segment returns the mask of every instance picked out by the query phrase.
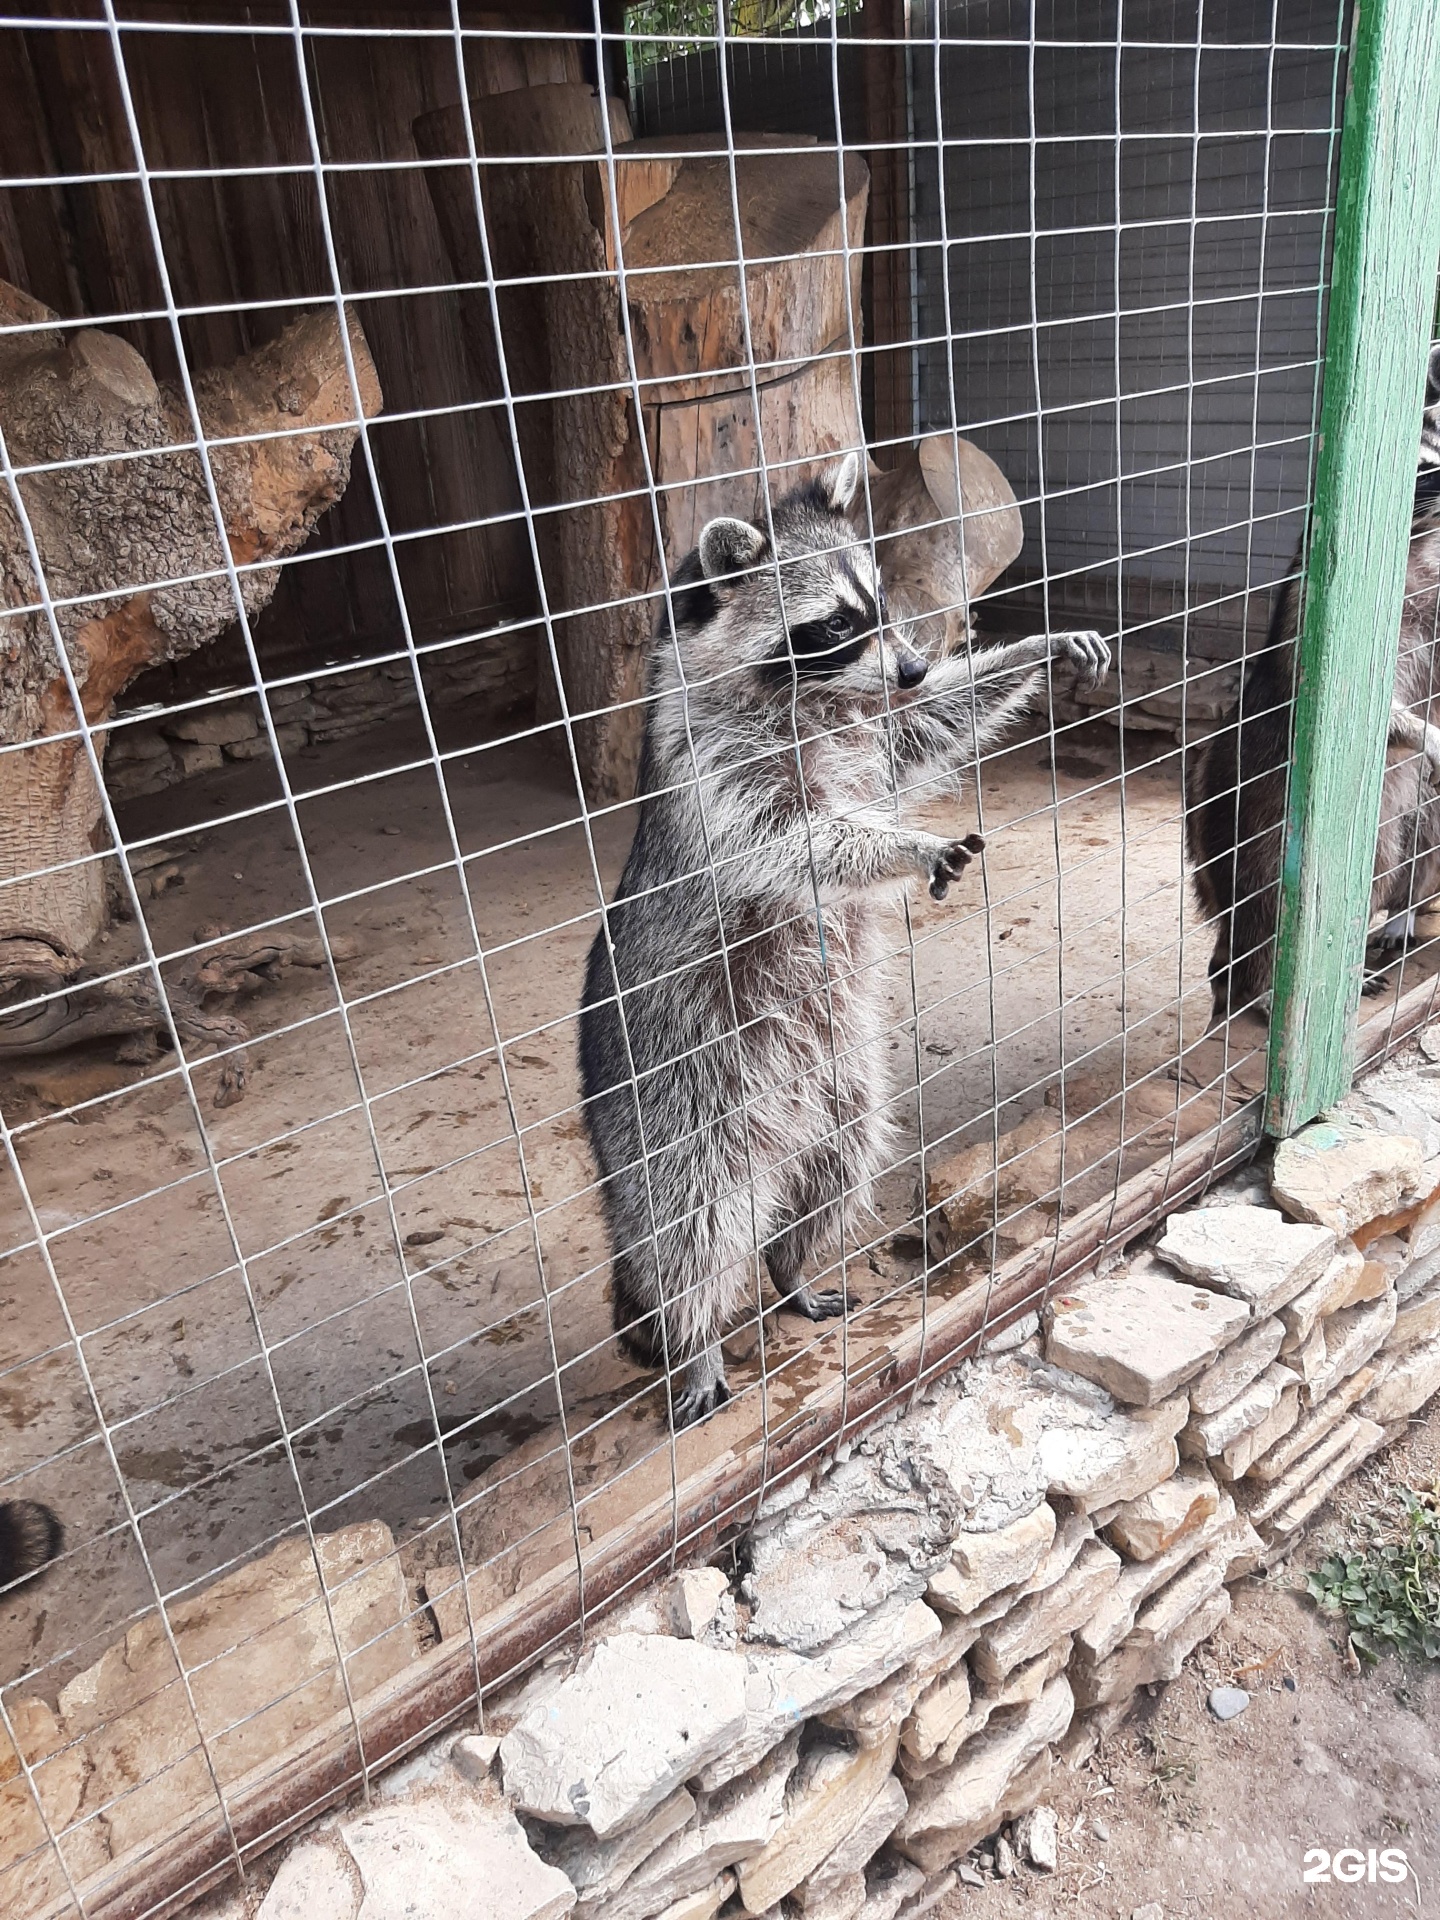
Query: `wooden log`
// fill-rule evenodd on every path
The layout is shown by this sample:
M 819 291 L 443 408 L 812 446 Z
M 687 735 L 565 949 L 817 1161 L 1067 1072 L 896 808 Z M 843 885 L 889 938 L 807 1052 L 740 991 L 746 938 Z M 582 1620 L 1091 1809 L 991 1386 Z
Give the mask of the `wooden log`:
M 147 667 L 180 658 L 217 636 L 237 616 L 197 451 L 154 451 L 191 440 L 188 410 L 179 391 L 157 384 L 141 355 L 115 335 L 45 327 L 53 312 L 0 281 L 0 323 L 34 328 L 0 337 L 0 421 L 14 465 L 89 461 L 25 474 L 18 484 L 87 722 L 101 729 L 120 690 Z M 0 695 L 0 942 L 17 935 L 78 953 L 98 934 L 104 913 L 99 862 L 92 861 L 102 806 L 80 741 L 72 737 L 77 724 L 15 505 L 0 494 L 0 610 Z M 205 435 L 239 441 L 212 449 L 211 460 L 230 552 L 241 565 L 277 559 L 297 549 L 349 481 L 355 410 L 337 315 L 328 309 L 293 322 L 277 339 L 228 366 L 196 376 L 196 399 Z M 362 406 L 369 416 L 382 405 L 379 384 L 361 329 L 352 314 L 347 321 Z M 253 617 L 275 591 L 279 569 L 261 566 L 240 575 L 245 612 Z M 293 437 L 248 438 L 299 428 Z
M 499 288 L 500 331 L 532 505 L 541 510 L 538 542 L 563 685 L 588 798 L 607 802 L 633 792 L 642 729 L 645 651 L 657 617 L 661 569 L 656 530 L 673 565 L 712 512 L 759 512 L 761 451 L 776 495 L 809 476 L 821 459 L 861 439 L 848 358 L 822 359 L 849 342 L 849 310 L 860 316 L 859 271 L 869 176 L 857 155 L 845 155 L 843 205 L 834 150 L 769 153 L 779 137 L 748 136 L 734 163 L 751 337 L 746 337 L 729 166 L 712 136 L 631 142 L 622 106 L 610 101 L 613 183 L 597 97 L 590 88 L 559 84 L 473 98 L 471 112 L 492 265 L 497 278 L 537 282 Z M 463 114 L 458 106 L 421 117 L 414 130 L 421 153 L 457 162 L 426 174 L 459 277 L 485 277 Z M 468 336 L 482 389 L 499 393 L 499 356 L 487 304 L 472 311 Z M 558 693 L 542 672 L 537 712 L 542 722 L 559 714 Z M 637 421 L 626 338 L 627 322 L 642 397 Z M 658 492 L 658 515 L 647 490 L 646 446 Z

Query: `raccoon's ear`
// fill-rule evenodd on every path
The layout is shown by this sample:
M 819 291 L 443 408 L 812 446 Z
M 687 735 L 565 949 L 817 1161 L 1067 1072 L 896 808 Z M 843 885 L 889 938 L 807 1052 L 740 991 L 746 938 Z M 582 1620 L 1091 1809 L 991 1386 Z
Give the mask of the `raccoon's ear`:
M 826 472 L 818 483 L 821 492 L 832 511 L 843 514 L 848 511 L 855 499 L 858 490 L 860 477 L 860 462 L 858 452 L 852 451 L 837 465 Z
M 702 569 L 707 578 L 713 580 L 740 573 L 756 566 L 767 551 L 767 538 L 760 529 L 738 518 L 722 517 L 708 522 L 700 535 L 699 552 Z

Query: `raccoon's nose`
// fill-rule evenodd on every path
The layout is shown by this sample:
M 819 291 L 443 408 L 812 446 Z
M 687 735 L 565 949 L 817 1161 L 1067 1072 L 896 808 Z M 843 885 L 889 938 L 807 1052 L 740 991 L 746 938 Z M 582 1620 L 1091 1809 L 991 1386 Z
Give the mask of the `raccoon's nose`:
M 926 676 L 929 664 L 924 657 L 907 650 L 899 650 L 896 656 L 896 670 L 898 686 L 902 689 L 910 689 L 920 684 Z

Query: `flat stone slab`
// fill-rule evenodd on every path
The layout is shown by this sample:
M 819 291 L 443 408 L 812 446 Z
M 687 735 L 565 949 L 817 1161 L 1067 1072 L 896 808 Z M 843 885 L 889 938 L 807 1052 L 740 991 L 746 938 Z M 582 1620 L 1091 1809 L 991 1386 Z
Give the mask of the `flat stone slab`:
M 1313 1123 L 1277 1147 L 1271 1171 L 1271 1196 L 1293 1218 L 1330 1227 L 1338 1235 L 1348 1235 L 1379 1217 L 1398 1211 L 1409 1195 L 1418 1198 L 1424 1175 L 1424 1152 L 1419 1140 L 1346 1121 Z
M 1145 1494 L 1121 1506 L 1104 1527 L 1105 1536 L 1132 1561 L 1150 1561 L 1202 1527 L 1216 1513 L 1221 1501 L 1221 1493 L 1209 1471 L 1201 1464 L 1183 1464 L 1172 1477 Z
M 1367 1283 L 1364 1277 L 1365 1257 L 1351 1240 L 1345 1239 L 1338 1243 L 1335 1254 L 1319 1277 L 1279 1311 L 1286 1330 L 1281 1352 L 1288 1352 L 1305 1340 L 1321 1319 L 1333 1312 L 1356 1303 Z
M 808 1913 L 846 1881 L 859 1874 L 863 1883 L 864 1870 L 894 1830 L 909 1805 L 899 1778 L 890 1773 L 861 1813 L 850 1831 L 812 1873 L 793 1891 L 797 1906 Z
M 1057 1521 L 1053 1507 L 1043 1500 L 1032 1512 L 995 1531 L 986 1533 L 962 1532 L 955 1539 L 942 1590 L 934 1588 L 940 1575 L 932 1576 L 931 1586 L 936 1598 L 953 1614 L 967 1614 L 1001 1591 L 1030 1578 L 1051 1546 Z
M 1397 1358 L 1385 1378 L 1359 1406 L 1364 1417 L 1384 1425 L 1408 1418 L 1419 1410 L 1440 1390 L 1440 1336 L 1423 1345 L 1415 1348 Z
M 1335 1234 L 1328 1225 L 1296 1225 L 1272 1208 L 1227 1205 L 1172 1215 L 1155 1251 L 1188 1278 L 1244 1302 L 1255 1319 L 1275 1313 L 1319 1277 L 1335 1252 Z
M 812 1657 L 755 1647 L 745 1648 L 745 1723 L 743 1731 L 714 1759 L 691 1775 L 701 1790 L 712 1793 L 744 1773 L 806 1719 L 822 1717 L 881 1684 L 940 1640 L 941 1620 L 923 1601 L 894 1601 L 863 1620 L 846 1639 Z
M 1364 1417 L 1352 1416 L 1342 1425 L 1349 1435 L 1349 1444 L 1302 1492 L 1269 1518 L 1265 1530 L 1272 1543 L 1285 1540 L 1300 1530 L 1336 1488 L 1352 1475 L 1387 1439 L 1386 1429 Z
M 1387 1353 L 1400 1354 L 1440 1337 L 1440 1285 L 1433 1284 L 1427 1290 L 1407 1300 L 1398 1308 L 1395 1323 L 1383 1344 Z
M 1038 1699 L 1004 1724 L 988 1728 L 964 1748 L 951 1767 L 915 1783 L 909 1792 L 909 1807 L 896 1832 L 895 1843 L 900 1851 L 930 1873 L 939 1870 L 961 1855 L 999 1821 L 1007 1790 L 1029 1763 L 1067 1731 L 1074 1709 L 1074 1699 L 1067 1678 L 1059 1675 L 1045 1687 Z
M 1237 1515 L 1233 1498 L 1214 1489 L 1217 1500 L 1203 1526 L 1182 1536 L 1151 1560 L 1126 1563 L 1090 1617 L 1078 1626 L 1074 1641 L 1082 1659 L 1093 1665 L 1108 1657 L 1132 1632 L 1141 1608 L 1152 1596 L 1180 1576 L 1188 1566 L 1223 1542 Z
M 1174 1680 L 1189 1653 L 1216 1630 L 1232 1609 L 1229 1590 L 1222 1586 L 1185 1619 L 1169 1638 L 1125 1642 L 1112 1654 L 1094 1666 L 1078 1661 L 1071 1672 L 1076 1706 L 1086 1710 L 1129 1700 L 1139 1686 Z
M 1313 1373 L 1304 1386 L 1302 1396 L 1308 1406 L 1314 1407 L 1341 1381 L 1367 1363 L 1380 1349 L 1393 1327 L 1397 1312 L 1397 1297 L 1391 1292 L 1380 1299 L 1332 1314 L 1322 1323 L 1326 1345 L 1325 1363 Z
M 1297 1423 L 1288 1433 L 1254 1461 L 1245 1476 L 1247 1482 L 1271 1483 L 1284 1477 L 1291 1467 L 1322 1441 L 1369 1390 L 1385 1377 L 1386 1368 L 1372 1364 L 1362 1367 L 1337 1386 L 1315 1407 L 1302 1413 Z
M 536 1856 L 513 1814 L 504 1805 L 473 1802 L 457 1807 L 438 1800 L 418 1805 L 396 1805 L 375 1810 L 342 1826 L 339 1831 L 364 1883 L 363 1915 L 369 1920 L 452 1920 L 460 1912 L 477 1920 L 561 1920 L 575 1904 L 575 1891 L 563 1874 Z
M 1217 1412 L 1259 1377 L 1279 1353 L 1285 1334 L 1284 1322 L 1277 1316 L 1270 1316 L 1254 1323 L 1234 1340 L 1199 1377 L 1191 1381 L 1189 1390 L 1191 1409 L 1201 1416 Z
M 1252 1464 L 1294 1428 L 1299 1419 L 1301 1386 L 1298 1379 L 1293 1378 L 1282 1389 L 1276 1403 L 1260 1422 L 1230 1442 L 1213 1462 L 1214 1470 L 1223 1478 L 1233 1481 L 1247 1473 Z
M 561 1826 L 587 1825 L 601 1839 L 641 1819 L 744 1732 L 747 1716 L 745 1660 L 739 1655 L 664 1636 L 619 1635 L 595 1646 L 543 1704 L 527 1712 L 502 1740 L 500 1757 L 505 1789 L 523 1811 Z
M 1141 1260 L 1128 1269 L 1059 1295 L 1047 1310 L 1046 1354 L 1054 1363 L 1104 1386 L 1118 1401 L 1153 1408 L 1211 1364 L 1248 1321 L 1248 1308 L 1208 1289 L 1179 1283 L 1155 1263 Z
M 256 1920 L 350 1920 L 358 1913 L 363 1892 L 359 1873 L 345 1849 L 319 1839 L 296 1846 L 283 1860 L 256 1915 Z
M 606 1900 L 617 1892 L 635 1870 L 669 1838 L 689 1824 L 696 1811 L 696 1801 L 686 1789 L 681 1787 L 638 1823 L 606 1839 L 597 1839 L 587 1827 L 555 1829 L 551 1841 L 540 1840 L 539 1848 L 543 1857 L 565 1874 L 581 1898 L 582 1907 Z
M 739 1896 L 746 1913 L 759 1916 L 773 1908 L 824 1862 L 848 1836 L 852 1835 L 893 1769 L 898 1737 L 893 1732 L 888 1739 L 854 1753 L 842 1748 L 819 1748 L 806 1755 L 787 1789 L 783 1821 L 763 1848 L 738 1864 Z
M 971 1651 L 971 1669 L 985 1681 L 997 1684 L 1015 1667 L 1041 1653 L 1051 1642 L 1070 1633 L 1093 1613 L 1121 1572 L 1120 1557 L 1097 1539 L 1086 1541 L 1072 1567 L 1054 1586 L 1021 1602 L 983 1635 Z
M 1256 1427 L 1271 1413 L 1285 1390 L 1293 1384 L 1298 1386 L 1298 1376 L 1282 1363 L 1274 1362 L 1235 1399 L 1215 1413 L 1194 1418 L 1181 1435 L 1180 1446 L 1183 1457 L 1193 1460 L 1214 1458 L 1243 1434 Z

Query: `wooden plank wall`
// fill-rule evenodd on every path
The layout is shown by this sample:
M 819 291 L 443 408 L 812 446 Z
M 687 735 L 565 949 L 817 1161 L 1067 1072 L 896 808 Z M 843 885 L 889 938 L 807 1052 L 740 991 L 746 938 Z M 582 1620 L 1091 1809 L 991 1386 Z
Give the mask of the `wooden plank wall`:
M 262 174 L 156 183 L 157 212 L 178 305 L 242 305 L 244 310 L 186 317 L 182 328 L 193 367 L 214 365 L 275 334 L 295 312 L 269 303 L 332 297 L 314 177 L 307 174 Z M 461 301 L 484 297 L 445 292 L 383 298 L 395 289 L 433 286 L 453 279 L 423 173 L 361 169 L 331 178 L 330 211 L 345 290 L 353 296 L 383 382 L 387 414 L 483 400 L 460 327 Z M 154 168 L 276 167 L 310 161 L 292 40 L 283 36 L 138 32 L 125 35 L 131 81 L 147 163 Z M 416 115 L 459 98 L 452 43 L 404 36 L 404 27 L 447 25 L 449 7 L 319 2 L 304 9 L 311 23 L 403 30 L 310 41 L 311 82 L 325 160 L 362 163 L 416 158 L 411 128 Z M 0 197 L 0 273 L 68 316 L 151 311 L 163 302 L 139 185 L 117 182 L 20 188 Z M 134 167 L 107 35 L 62 27 L 6 31 L 0 21 L 0 163 L 7 178 L 100 172 Z M 400 630 L 384 551 L 335 554 L 347 540 L 373 538 L 380 526 L 359 452 L 350 489 L 305 550 L 316 557 L 291 567 L 256 632 L 267 675 L 364 657 L 398 644 Z M 387 518 L 397 535 L 517 510 L 518 496 L 503 416 L 474 410 L 434 419 L 382 421 L 372 435 Z M 418 640 L 471 632 L 534 613 L 537 595 L 523 526 L 429 535 L 399 547 L 401 580 Z M 583 77 L 584 49 L 573 42 L 511 39 L 467 43 L 472 92 Z M 132 689 L 134 704 L 234 681 L 244 672 L 237 636 Z M 116 324 L 164 379 L 176 372 L 168 321 L 159 317 Z M 145 9 L 150 20 L 215 21 L 216 10 L 196 4 Z M 564 25 L 567 0 L 527 6 L 526 24 Z M 532 683 L 537 637 L 532 633 L 474 643 L 524 649 Z M 259 22 L 285 22 L 286 8 L 274 3 L 224 12 Z M 465 25 L 504 27 L 506 16 L 466 8 Z M 74 14 L 70 0 L 47 0 L 58 18 Z M 568 4 L 583 31 L 590 7 Z

